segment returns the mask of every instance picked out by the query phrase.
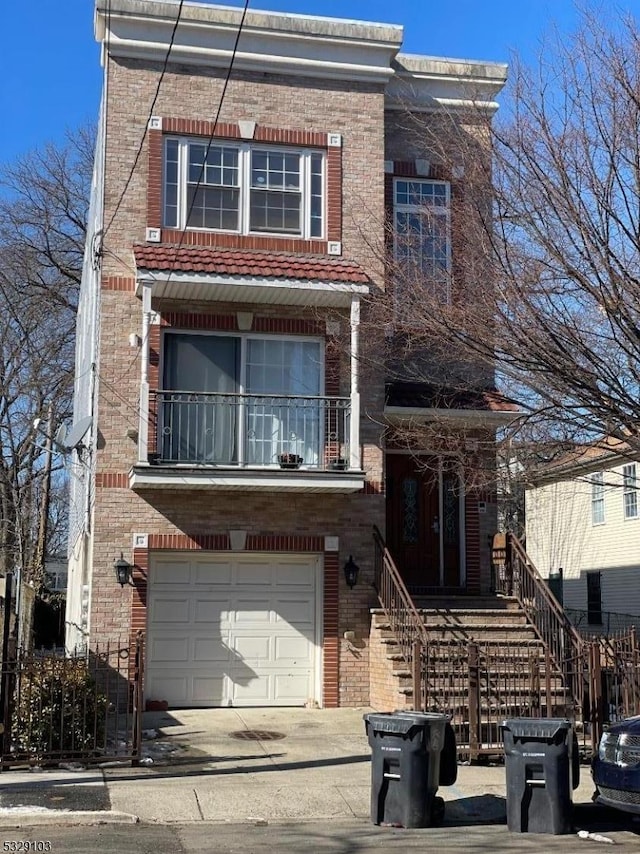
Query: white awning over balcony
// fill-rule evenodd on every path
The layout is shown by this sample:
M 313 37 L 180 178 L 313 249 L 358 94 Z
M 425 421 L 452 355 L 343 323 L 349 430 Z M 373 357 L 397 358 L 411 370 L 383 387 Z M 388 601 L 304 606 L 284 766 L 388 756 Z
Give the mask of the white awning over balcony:
M 144 283 L 150 285 L 152 299 L 181 300 L 203 302 L 221 302 L 323 307 L 349 307 L 354 296 L 368 295 L 369 289 L 366 285 L 354 283 L 311 280 L 281 279 L 220 275 L 186 272 L 143 271 Z M 142 292 L 143 284 L 139 279 L 137 294 Z

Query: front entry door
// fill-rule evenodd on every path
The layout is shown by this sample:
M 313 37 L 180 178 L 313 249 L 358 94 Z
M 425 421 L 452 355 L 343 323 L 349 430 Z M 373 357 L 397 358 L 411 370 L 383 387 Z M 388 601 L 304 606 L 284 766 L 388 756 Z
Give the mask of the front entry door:
M 460 587 L 460 486 L 458 474 L 451 466 L 444 465 L 439 458 L 390 453 L 386 458 L 387 477 L 386 482 L 386 539 L 388 548 L 407 586 L 418 592 L 423 588 Z

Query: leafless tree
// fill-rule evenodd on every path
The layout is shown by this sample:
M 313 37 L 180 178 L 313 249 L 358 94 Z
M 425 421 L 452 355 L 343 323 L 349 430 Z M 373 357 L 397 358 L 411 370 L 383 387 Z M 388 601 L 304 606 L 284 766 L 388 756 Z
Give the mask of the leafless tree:
M 603 21 L 585 13 L 578 34 L 546 47 L 535 69 L 515 63 L 498 118 L 473 108 L 439 117 L 407 115 L 405 120 L 436 174 L 450 179 L 452 264 L 445 277 L 440 269 L 424 270 L 411 243 L 417 235 L 393 233 L 386 246 L 389 292 L 382 304 L 393 329 L 388 365 L 396 379 L 410 375 L 440 390 L 446 407 L 446 389 L 465 394 L 498 385 L 507 398 L 518 403 L 523 414 L 517 428 L 542 439 L 546 454 L 554 442 L 561 453 L 570 443 L 598 441 L 604 434 L 628 442 L 630 455 L 640 451 L 640 32 L 631 18 Z M 446 424 L 435 421 L 422 427 L 444 437 Z M 486 434 L 488 449 L 493 436 Z
M 84 128 L 69 136 L 64 146 L 48 145 L 27 155 L 0 171 L 0 570 L 9 571 L 19 568 L 38 585 L 42 582 L 42 566 L 36 566 L 39 517 L 43 510 L 43 490 L 46 467 L 41 435 L 32 428 L 35 418 L 46 424 L 51 406 L 53 429 L 69 415 L 72 385 L 75 313 L 81 273 L 93 153 L 93 129 Z M 60 505 L 63 470 L 60 460 L 53 464 L 51 516 L 55 521 L 56 547 L 60 545 L 59 521 L 66 515 Z

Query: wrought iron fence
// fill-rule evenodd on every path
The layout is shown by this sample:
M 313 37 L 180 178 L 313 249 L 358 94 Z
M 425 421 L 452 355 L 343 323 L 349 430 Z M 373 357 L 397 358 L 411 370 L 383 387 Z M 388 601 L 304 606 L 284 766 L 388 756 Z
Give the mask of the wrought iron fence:
M 1 736 L 0 770 L 19 765 L 49 765 L 72 760 L 90 763 L 118 760 L 138 762 L 141 752 L 141 728 L 144 643 L 141 633 L 131 645 L 109 645 L 68 655 L 61 652 L 16 650 L 3 657 L 1 684 L 3 732 Z
M 158 461 L 171 464 L 202 464 L 299 467 L 336 470 L 349 468 L 351 402 L 349 398 L 333 397 L 211 393 L 201 393 L 181 391 L 154 391 L 152 395 L 152 417 L 155 421 L 155 453 Z
M 457 639 L 447 640 L 430 639 L 427 645 L 418 650 L 421 666 L 420 682 L 415 700 L 417 708 L 445 713 L 450 716 L 460 756 L 477 759 L 480 755 L 502 753 L 501 725 L 506 718 L 519 717 L 565 716 L 572 706 L 560 675 L 549 655 L 538 641 L 488 641 L 477 643 Z
M 601 620 L 597 623 L 590 622 L 590 611 L 584 609 L 564 608 L 568 618 L 583 638 L 608 636 L 629 630 L 640 626 L 640 617 L 636 615 L 624 614 L 614 612 L 600 611 Z

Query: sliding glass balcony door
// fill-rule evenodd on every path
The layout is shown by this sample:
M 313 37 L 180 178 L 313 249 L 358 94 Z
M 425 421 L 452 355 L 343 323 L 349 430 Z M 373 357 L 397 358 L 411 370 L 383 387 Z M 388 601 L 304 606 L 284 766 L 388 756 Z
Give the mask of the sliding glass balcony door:
M 275 465 L 283 454 L 294 455 L 303 465 L 318 466 L 325 404 L 319 393 L 323 384 L 321 343 L 315 340 L 249 335 L 244 336 L 179 333 L 166 333 L 164 349 L 164 387 L 160 395 L 158 438 L 162 459 L 168 462 L 222 464 Z

